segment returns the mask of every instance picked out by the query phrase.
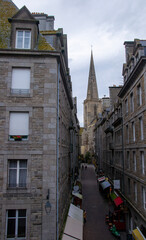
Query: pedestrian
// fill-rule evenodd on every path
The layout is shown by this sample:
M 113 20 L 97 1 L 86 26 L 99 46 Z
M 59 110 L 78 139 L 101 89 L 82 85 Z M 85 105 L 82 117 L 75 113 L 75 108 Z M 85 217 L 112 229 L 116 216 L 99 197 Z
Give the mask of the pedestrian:
M 86 216 L 86 211 L 84 209 L 83 212 L 84 223 L 86 223 L 86 219 L 87 221 Z

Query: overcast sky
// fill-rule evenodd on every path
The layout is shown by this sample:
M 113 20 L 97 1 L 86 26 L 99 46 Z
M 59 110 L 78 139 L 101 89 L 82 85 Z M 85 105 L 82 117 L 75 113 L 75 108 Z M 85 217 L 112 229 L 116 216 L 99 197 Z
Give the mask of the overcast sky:
M 83 125 L 83 102 L 86 98 L 91 50 L 91 45 L 92 45 L 96 76 L 99 96 L 101 99 L 104 95 L 109 96 L 109 86 L 120 85 L 123 83 L 122 72 L 122 66 L 125 61 L 125 56 L 124 41 L 132 41 L 136 38 L 142 39 L 146 39 L 146 0 L 52 0 L 13 0 L 19 9 L 25 5 L 31 12 L 41 12 L 55 16 L 55 29 L 62 28 L 64 32 L 68 37 L 68 48 L 69 64 L 73 88 L 73 96 L 77 96 L 78 106 L 78 118 L 82 127 Z

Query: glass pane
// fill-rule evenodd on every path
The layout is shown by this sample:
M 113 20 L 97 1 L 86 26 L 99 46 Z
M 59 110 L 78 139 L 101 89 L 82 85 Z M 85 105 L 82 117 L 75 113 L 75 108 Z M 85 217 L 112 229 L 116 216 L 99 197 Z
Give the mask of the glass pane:
M 23 37 L 23 31 L 18 31 L 18 37 L 24 38 Z
M 16 210 L 8 210 L 8 218 L 12 217 L 16 217 Z
M 19 176 L 19 187 L 26 187 L 26 183 L 27 171 L 26 169 L 20 169 Z
M 23 44 L 23 38 L 18 37 L 17 40 L 17 48 L 22 48 Z
M 9 172 L 9 186 L 12 187 L 16 187 L 17 181 L 16 179 L 17 171 L 16 169 L 10 169 Z
M 30 44 L 29 46 L 30 42 L 30 39 L 29 38 L 25 38 L 24 43 L 24 48 L 26 49 L 30 48 Z
M 20 163 L 20 168 L 27 168 L 27 160 L 21 160 Z
M 22 218 L 18 219 L 18 237 L 25 237 L 26 233 L 25 235 L 26 229 L 26 218 Z
M 25 31 L 25 38 L 30 38 L 30 31 Z
M 20 209 L 22 210 L 18 210 L 18 217 L 26 217 L 26 209 Z
M 17 168 L 17 160 L 13 160 L 9 161 L 9 164 L 10 168 Z
M 7 238 L 11 238 L 15 237 L 15 219 L 8 219 L 7 233 Z

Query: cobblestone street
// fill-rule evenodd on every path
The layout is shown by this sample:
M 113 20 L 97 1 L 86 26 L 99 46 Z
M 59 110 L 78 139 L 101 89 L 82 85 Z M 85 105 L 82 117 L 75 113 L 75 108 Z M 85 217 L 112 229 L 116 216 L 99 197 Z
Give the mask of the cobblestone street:
M 88 165 L 87 169 L 82 170 L 82 184 L 83 204 L 83 209 L 86 210 L 87 214 L 87 221 L 84 225 L 84 240 L 112 240 L 116 239 L 108 229 L 108 227 L 106 223 L 105 222 L 105 215 L 108 213 L 109 209 L 109 204 L 108 200 L 103 197 L 100 193 L 98 188 L 98 184 L 96 180 L 96 177 L 93 165 Z M 126 240 L 124 239 L 127 239 L 122 237 L 121 239 Z

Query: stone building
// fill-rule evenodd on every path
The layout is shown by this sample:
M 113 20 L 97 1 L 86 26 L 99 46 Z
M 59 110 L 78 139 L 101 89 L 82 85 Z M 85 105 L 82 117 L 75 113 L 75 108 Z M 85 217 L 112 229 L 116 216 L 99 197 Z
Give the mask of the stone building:
M 103 144 L 101 154 L 97 146 L 97 152 L 105 172 L 113 184 L 113 180 L 120 180 L 120 188 L 119 193 L 122 197 L 127 208 L 126 215 L 126 219 L 127 233 L 131 233 L 134 228 L 138 227 L 146 238 L 146 163 L 146 97 L 146 40 L 136 40 L 129 42 L 125 42 L 126 62 L 123 66 L 123 73 L 124 83 L 123 87 L 120 86 L 117 97 L 117 101 L 111 106 L 110 111 L 106 111 L 96 125 L 96 144 L 98 145 L 102 141 Z
M 91 55 L 90 64 L 88 81 L 87 96 L 85 100 L 84 101 L 84 130 L 82 134 L 82 154 L 84 154 L 88 151 L 90 151 L 92 155 L 93 154 L 95 153 L 94 134 L 94 129 L 98 114 L 99 113 L 101 112 L 102 107 L 102 103 L 101 99 L 99 99 L 98 95 L 98 91 L 96 79 L 94 63 L 93 56 L 93 54 L 91 50 Z
M 63 34 L 63 29 L 54 30 L 54 17 L 43 14 L 31 14 L 25 6 L 20 10 L 15 6 L 11 0 L 0 0 L 0 91 L 0 200 L 0 240 L 9 239 L 46 240 L 58 240 L 68 205 L 70 196 L 72 178 L 71 172 L 75 172 L 76 160 L 77 154 L 72 156 L 71 145 L 75 148 L 74 143 L 79 141 L 75 139 L 78 135 L 78 122 L 72 98 L 72 88 L 68 65 L 67 44 L 67 36 Z M 71 132 L 72 122 L 74 123 L 74 139 L 71 143 Z

